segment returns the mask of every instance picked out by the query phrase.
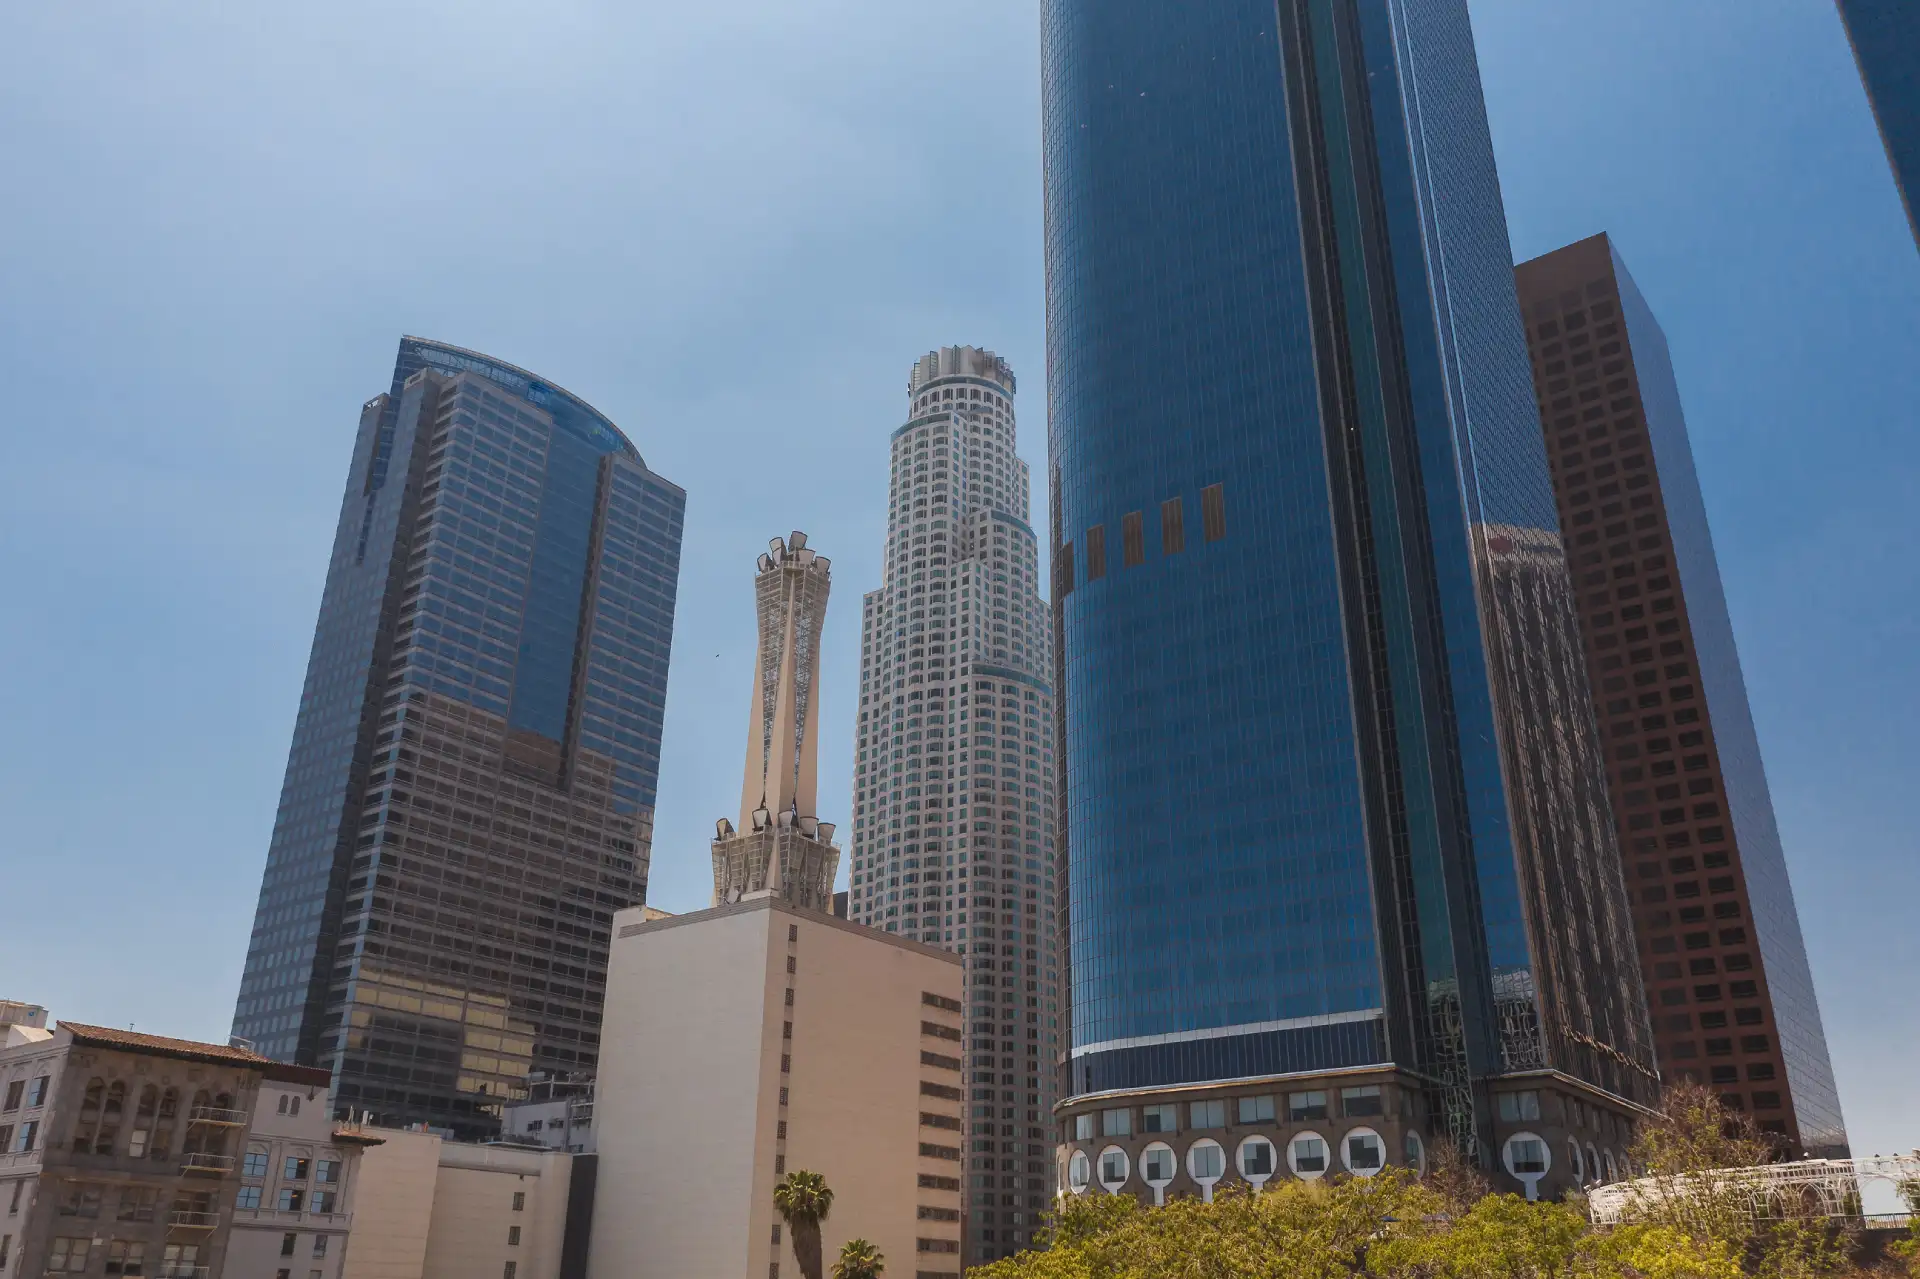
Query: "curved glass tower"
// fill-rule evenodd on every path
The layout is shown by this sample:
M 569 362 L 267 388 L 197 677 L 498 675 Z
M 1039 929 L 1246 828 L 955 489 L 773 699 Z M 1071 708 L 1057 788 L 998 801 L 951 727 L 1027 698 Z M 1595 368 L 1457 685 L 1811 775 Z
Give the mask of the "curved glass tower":
M 387 1123 L 425 1122 L 470 1137 L 491 1134 L 500 1102 L 523 1094 L 529 1070 L 590 1071 L 595 1064 L 612 911 L 644 901 L 685 494 L 653 473 L 614 423 L 580 399 L 526 371 L 472 351 L 411 337 L 402 340 L 390 390 L 363 406 L 233 1027 L 272 1057 L 332 1069 L 336 1102 Z
M 1208 1167 L 1257 1182 L 1274 1168 L 1318 1171 L 1418 1159 L 1436 1136 L 1549 1192 L 1622 1151 L 1628 1119 L 1656 1080 L 1581 647 L 1517 309 L 1506 229 L 1464 0 L 1046 1 L 1043 30 L 1054 597 L 1063 668 L 1072 1017 L 1062 1164 L 1070 1189 L 1119 1171 L 1122 1187 L 1201 1191 Z

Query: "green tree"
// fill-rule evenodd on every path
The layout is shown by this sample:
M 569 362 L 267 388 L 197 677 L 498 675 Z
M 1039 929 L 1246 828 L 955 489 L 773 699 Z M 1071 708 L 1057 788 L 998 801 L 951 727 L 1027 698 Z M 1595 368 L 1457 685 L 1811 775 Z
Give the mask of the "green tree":
M 862 1238 L 848 1240 L 843 1246 L 833 1269 L 833 1279 L 881 1279 L 885 1272 L 884 1255 L 869 1241 Z
M 1899 1190 L 1911 1213 L 1908 1239 L 1893 1244 L 1888 1251 L 1897 1262 L 1904 1262 L 1914 1279 L 1920 1279 L 1920 1180 L 1901 1182 Z
M 795 1254 L 804 1279 L 823 1279 L 820 1226 L 828 1217 L 834 1198 L 833 1192 L 820 1174 L 797 1169 L 786 1176 L 774 1191 L 775 1207 L 787 1225 Z

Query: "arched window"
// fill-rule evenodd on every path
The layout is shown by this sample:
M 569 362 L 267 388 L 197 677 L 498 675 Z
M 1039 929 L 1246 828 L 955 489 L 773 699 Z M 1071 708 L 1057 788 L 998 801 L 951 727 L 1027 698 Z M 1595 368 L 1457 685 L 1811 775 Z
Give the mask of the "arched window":
M 161 1095 L 158 1108 L 158 1115 L 150 1155 L 155 1161 L 168 1159 L 171 1153 L 173 1137 L 178 1115 L 179 1097 L 177 1089 L 167 1087 Z
M 72 1139 L 72 1150 L 76 1153 L 91 1153 L 100 1122 L 100 1115 L 106 1091 L 106 1084 L 103 1078 L 95 1077 L 87 1083 Z
M 127 1088 L 125 1082 L 116 1080 L 108 1088 L 94 1147 L 95 1154 L 114 1154 L 124 1113 Z
M 130 1135 L 127 1153 L 134 1158 L 145 1157 L 150 1147 L 159 1094 L 156 1085 L 148 1084 L 142 1088 L 137 1102 L 135 1116 Z
M 290 1102 L 289 1113 L 292 1116 L 298 1116 L 300 1109 L 300 1098 L 296 1095 L 289 1098 Z

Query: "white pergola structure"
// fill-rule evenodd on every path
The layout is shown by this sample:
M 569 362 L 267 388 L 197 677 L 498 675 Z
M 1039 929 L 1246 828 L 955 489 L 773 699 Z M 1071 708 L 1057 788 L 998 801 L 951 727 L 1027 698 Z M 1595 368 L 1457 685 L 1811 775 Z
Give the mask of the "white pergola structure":
M 1750 1196 L 1756 1216 L 1859 1216 L 1863 1183 L 1879 1180 L 1895 1184 L 1920 1183 L 1920 1149 L 1904 1155 L 1862 1157 L 1855 1159 L 1812 1159 L 1685 1174 L 1655 1175 L 1594 1187 L 1587 1191 L 1589 1213 L 1596 1224 L 1611 1225 L 1634 1220 L 1650 1206 L 1695 1194 L 1740 1193 Z

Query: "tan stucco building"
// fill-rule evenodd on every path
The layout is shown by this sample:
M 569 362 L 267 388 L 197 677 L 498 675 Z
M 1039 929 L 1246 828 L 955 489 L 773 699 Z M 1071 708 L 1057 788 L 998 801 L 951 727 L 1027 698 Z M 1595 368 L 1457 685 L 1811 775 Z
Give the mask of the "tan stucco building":
M 575 1202 L 574 1230 L 569 1231 L 569 1204 L 577 1161 L 566 1152 L 507 1145 L 481 1145 L 447 1142 L 427 1130 L 367 1130 L 365 1136 L 380 1143 L 369 1147 L 360 1165 L 352 1235 L 341 1279 L 558 1279 L 579 1274 L 584 1261 L 590 1203 Z
M 773 1189 L 786 1172 L 804 1169 L 822 1174 L 836 1197 L 822 1234 L 828 1264 L 846 1239 L 864 1236 L 885 1254 L 889 1274 L 958 1277 L 961 1194 L 961 959 L 763 894 L 730 905 L 649 922 L 638 909 L 616 914 L 596 1100 L 599 1164 L 589 1279 L 775 1279 L 800 1273 L 773 1204 Z

